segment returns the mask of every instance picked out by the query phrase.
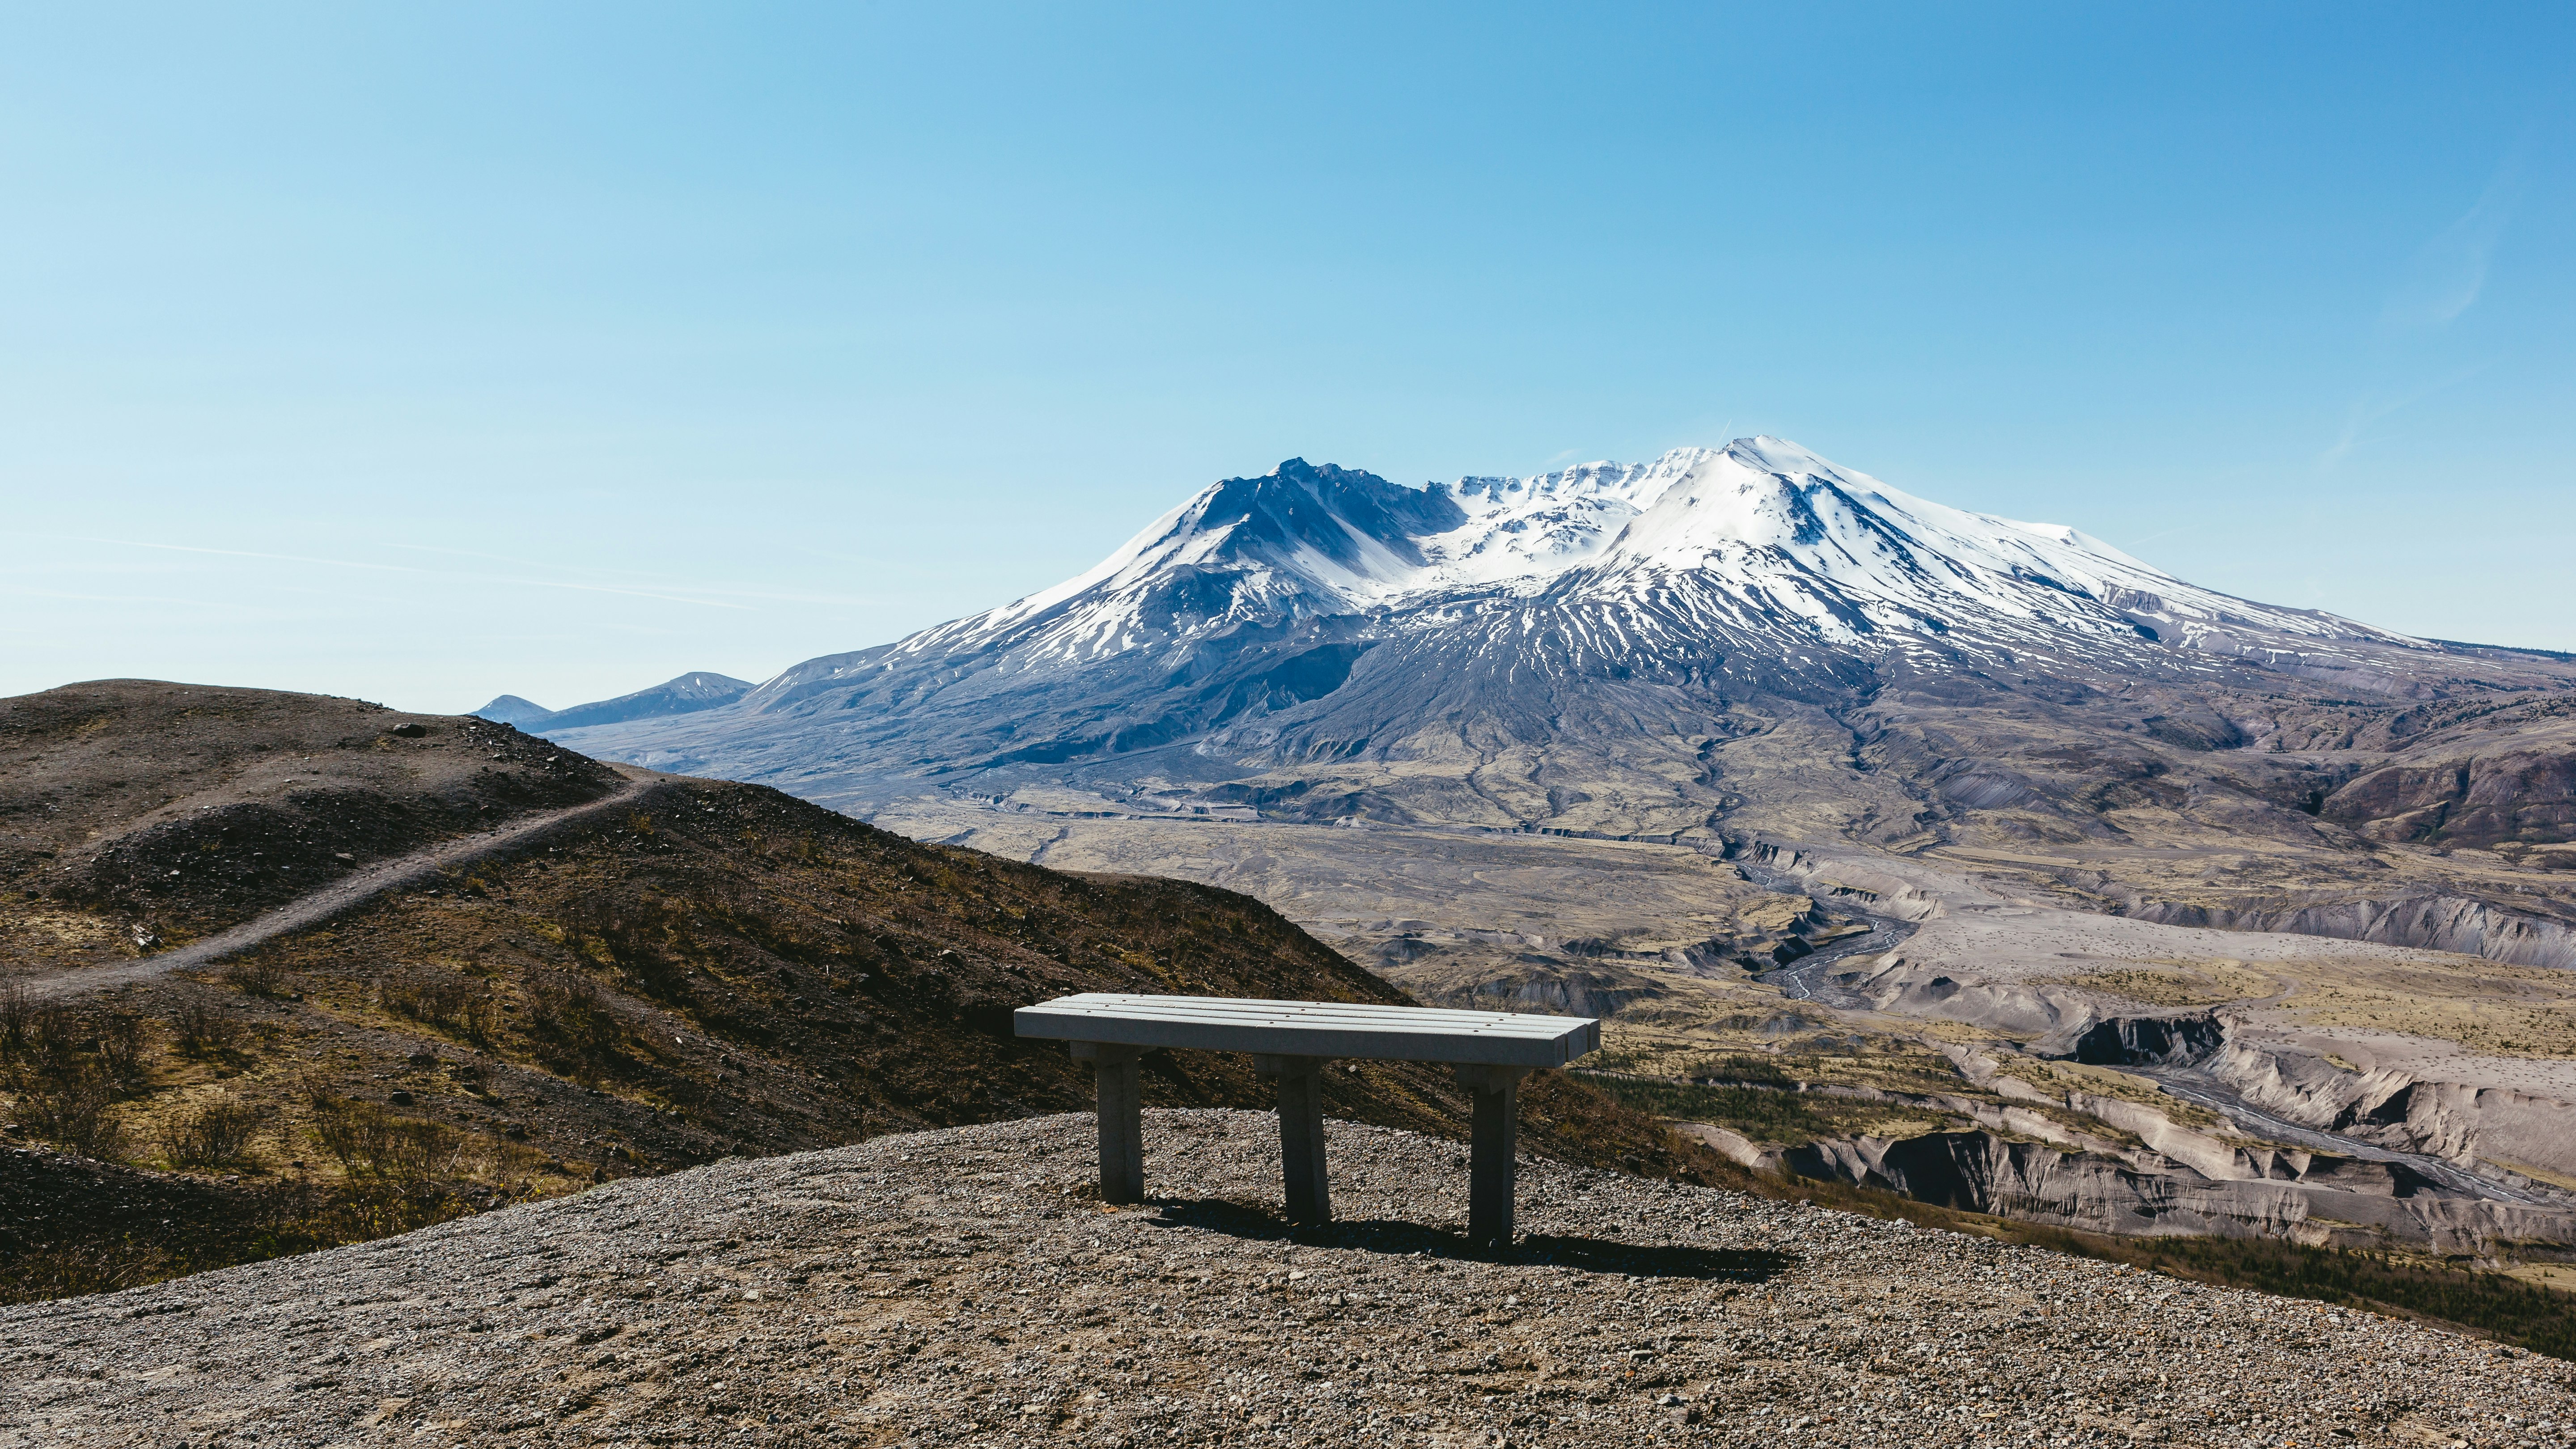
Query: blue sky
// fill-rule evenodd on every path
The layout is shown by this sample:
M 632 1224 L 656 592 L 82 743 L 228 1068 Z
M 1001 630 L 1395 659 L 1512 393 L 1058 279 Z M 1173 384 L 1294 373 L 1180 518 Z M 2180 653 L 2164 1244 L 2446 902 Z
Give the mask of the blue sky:
M 558 708 L 704 667 L 751 678 L 1009 599 L 1079 571 L 1199 484 L 1301 455 L 1420 483 L 1774 433 L 1941 502 L 2082 527 L 2198 583 L 2437 636 L 2576 650 L 2576 212 L 2570 190 L 2576 12 L 2564 6 L 1137 7 L 460 6 L 14 7 L 0 26 L 0 694 L 119 674 L 305 689 L 457 711 L 509 690 Z

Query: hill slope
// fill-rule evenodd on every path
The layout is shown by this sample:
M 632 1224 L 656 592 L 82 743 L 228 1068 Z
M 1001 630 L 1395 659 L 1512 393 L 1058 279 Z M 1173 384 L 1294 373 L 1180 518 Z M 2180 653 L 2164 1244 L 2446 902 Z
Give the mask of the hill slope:
M 226 1434 L 322 1441 L 409 1436 L 644 1442 L 735 1432 L 766 1443 L 1029 1442 L 1236 1444 L 1275 1437 L 1302 1443 L 1494 1444 L 2132 1442 L 2558 1442 L 2576 1407 L 2563 1365 L 2362 1314 L 2236 1292 L 1846 1214 L 1546 1163 L 1524 1174 L 1524 1243 L 1494 1258 L 1457 1250 L 1463 1176 L 1456 1147 L 1407 1133 L 1336 1122 L 1329 1149 L 1347 1223 L 1294 1237 L 1256 1203 L 1273 1184 L 1274 1126 L 1264 1114 L 1180 1111 L 1147 1119 L 1148 1205 L 1114 1212 L 1083 1198 L 1093 1144 L 1087 1118 L 1046 1118 L 882 1139 L 822 1153 L 722 1165 L 346 1249 L 95 1299 L 0 1311 L 0 1430 L 37 1442 Z
M 1013 1007 L 1070 991 L 1117 990 L 1398 1002 L 1407 999 L 1250 899 L 1186 882 L 1066 874 L 892 835 L 762 787 L 645 774 L 630 804 L 585 815 L 201 970 L 92 991 L 43 1009 L 12 1005 L 6 988 L 40 974 L 116 981 L 142 948 L 120 929 L 131 906 L 150 908 L 164 935 L 225 923 L 261 894 L 272 852 L 294 867 L 328 855 L 340 820 L 409 820 L 426 810 L 421 776 L 347 769 L 311 795 L 282 784 L 270 796 L 135 828 L 112 800 L 83 807 L 100 842 L 152 841 L 188 862 L 179 878 L 44 874 L 1 909 L 19 946 L 0 967 L 0 1080 L 13 1130 L 101 1159 L 177 1171 L 211 1216 L 237 1218 L 238 1233 L 168 1233 L 115 1205 L 161 1200 L 118 1173 L 12 1165 L 20 1212 L 0 1229 L 15 1293 L 99 1286 L 227 1260 L 264 1242 L 299 1244 L 370 1231 L 347 1227 L 354 1192 L 386 1231 L 427 1218 L 734 1155 L 806 1149 L 912 1128 L 1065 1110 L 1090 1102 L 1089 1072 L 1056 1048 L 1011 1036 Z M 138 758 L 209 761 L 217 777 L 285 720 L 324 734 L 348 729 L 345 702 L 231 690 L 222 709 L 198 708 L 209 691 L 132 685 L 122 717 L 83 696 L 88 728 Z M 1529 1094 L 1533 1149 L 1663 1172 L 1724 1167 L 1587 1089 L 1555 1078 Z M 1447 1134 L 1459 1130 L 1466 1100 L 1445 1073 L 1399 1064 L 1332 1073 L 1326 1093 L 1334 1114 Z M 1247 1059 L 1192 1053 L 1149 1058 L 1145 1093 L 1156 1105 L 1251 1105 L 1268 1100 Z M 476 756 L 542 757 L 544 772 L 623 784 L 613 771 L 475 719 L 397 724 L 410 748 L 474 742 Z M 170 765 L 138 799 L 146 818 L 241 787 Z M 60 773 L 56 755 L 31 752 L 33 778 L 0 775 L 23 820 Z M 0 720 L 64 715 L 59 699 L 0 701 Z M 80 848 L 73 826 L 52 826 L 79 858 L 115 862 L 136 845 Z M 243 820 L 302 822 L 244 839 Z
M 405 714 L 360 700 L 118 679 L 0 700 L 0 892 L 23 903 L 0 935 L 0 963 L 77 960 L 136 932 L 177 941 L 240 922 L 377 862 L 540 813 L 600 800 L 625 783 L 616 771 L 568 750 L 479 721 Z

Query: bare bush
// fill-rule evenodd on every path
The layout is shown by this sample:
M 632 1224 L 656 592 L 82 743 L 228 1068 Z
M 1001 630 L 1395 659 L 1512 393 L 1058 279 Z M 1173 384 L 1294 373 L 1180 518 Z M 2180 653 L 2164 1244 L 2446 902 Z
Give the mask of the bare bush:
M 234 962 L 224 971 L 224 981 L 248 995 L 265 998 L 278 998 L 290 995 L 291 983 L 289 975 L 282 965 L 273 960 L 262 958 L 252 958 Z
M 378 986 L 379 1001 L 388 1011 L 452 1033 L 478 1045 L 487 1045 L 497 1037 L 501 1026 L 498 1005 L 483 984 L 447 971 L 422 968 L 398 972 L 383 979 Z
M 170 1024 L 181 1051 L 191 1056 L 202 1057 L 235 1050 L 245 1033 L 241 1023 L 222 1010 L 202 1002 L 189 1002 L 171 1015 Z
M 110 1084 L 119 1090 L 133 1091 L 145 1084 L 149 1073 L 150 1034 L 148 1026 L 141 1017 L 129 1014 L 114 1014 L 105 1018 L 97 1027 L 97 1046 L 101 1069 Z
M 625 1033 L 606 996 L 591 979 L 573 972 L 538 972 L 527 977 L 520 988 L 529 1008 L 531 1029 L 540 1036 L 540 1052 L 585 1081 L 595 1077 L 615 1059 Z
M 28 1053 L 31 1037 L 31 1020 L 34 1008 L 22 985 L 11 985 L 0 989 L 0 1063 L 10 1063 L 23 1059 Z
M 60 1076 L 69 1072 L 81 1042 L 79 1023 L 68 1007 L 58 1003 L 39 1003 L 29 998 L 22 987 L 13 986 L 0 993 L 0 1064 L 29 1069 L 42 1076 Z
M 458 1176 L 467 1168 L 472 1140 L 454 1128 L 432 1121 L 397 1116 L 378 1104 L 353 1100 L 318 1090 L 311 1093 L 316 1137 L 349 1174 L 405 1179 Z
M 453 1177 L 466 1173 L 469 1139 L 459 1131 L 444 1124 L 421 1119 L 396 1119 L 390 1124 L 377 1154 L 378 1171 L 384 1175 L 405 1178 Z
M 111 1161 L 123 1155 L 124 1126 L 112 1113 L 113 1094 L 106 1082 L 96 1074 L 76 1073 L 29 1086 L 18 1095 L 16 1119 L 32 1133 L 82 1155 Z
M 28 1012 L 26 1060 L 38 1071 L 49 1076 L 66 1078 L 74 1074 L 76 1057 L 84 1043 L 82 1023 L 69 1007 L 59 1003 L 36 1005 Z
M 231 1167 L 243 1165 L 264 1118 L 255 1107 L 226 1096 L 172 1120 L 162 1132 L 163 1151 L 173 1164 L 185 1166 Z
M 322 1147 L 350 1173 L 371 1169 L 373 1160 L 371 1128 L 386 1115 L 381 1107 L 340 1097 L 316 1085 L 307 1089 L 315 1120 L 314 1132 Z

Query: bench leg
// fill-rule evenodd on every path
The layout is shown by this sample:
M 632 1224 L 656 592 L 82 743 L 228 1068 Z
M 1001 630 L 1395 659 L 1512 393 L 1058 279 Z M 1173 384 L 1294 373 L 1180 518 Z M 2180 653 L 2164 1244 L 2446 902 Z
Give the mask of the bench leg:
M 1473 1104 L 1471 1132 L 1471 1174 L 1468 1236 L 1473 1244 L 1486 1247 L 1506 1247 L 1512 1242 L 1516 1173 L 1517 1089 L 1528 1069 L 1484 1066 L 1461 1066 L 1456 1071 L 1461 1084 L 1469 1088 Z
M 1103 1202 L 1133 1205 L 1144 1197 L 1141 1121 L 1140 1047 L 1075 1042 L 1073 1055 L 1094 1061 L 1097 1090 L 1100 1185 Z
M 1323 1225 L 1331 1220 L 1326 1170 L 1321 1072 L 1325 1059 L 1305 1057 L 1256 1057 L 1256 1070 L 1277 1078 L 1286 1214 L 1292 1225 Z

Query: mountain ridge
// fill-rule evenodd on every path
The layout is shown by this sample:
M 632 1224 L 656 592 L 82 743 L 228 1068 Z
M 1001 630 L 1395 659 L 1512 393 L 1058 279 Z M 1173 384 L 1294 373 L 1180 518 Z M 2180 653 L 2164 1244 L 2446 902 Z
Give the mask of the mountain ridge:
M 1648 464 L 1593 463 L 1528 478 L 1473 477 L 1412 490 L 1366 472 L 1292 459 L 1260 477 L 1220 480 L 1157 519 L 1093 569 L 1044 591 L 880 646 L 814 658 L 691 718 L 614 725 L 580 736 L 584 748 L 640 763 L 764 780 L 824 799 L 854 802 L 995 773 L 1142 761 L 1175 783 L 1210 785 L 1360 757 L 1389 768 L 1441 758 L 1446 735 L 1489 766 L 1498 753 L 1565 749 L 1591 715 L 1597 733 L 1662 736 L 1682 747 L 1632 790 L 1677 798 L 1593 827 L 1623 833 L 1713 830 L 1721 792 L 1691 790 L 1705 742 L 1760 731 L 1765 703 L 1833 711 L 1901 689 L 1960 699 L 2047 678 L 2083 695 L 2154 691 L 2172 707 L 2136 709 L 2125 727 L 2230 744 L 2246 733 L 2188 696 L 2215 675 L 2252 673 L 2439 698 L 2450 674 L 2515 674 L 2518 664 L 2326 614 L 2262 604 L 2188 584 L 2069 526 L 2022 522 L 1935 505 L 1773 437 L 1672 451 Z M 1549 817 L 1408 787 L 1359 811 L 1379 818 L 1532 827 Z M 2526 655 L 2523 686 L 2562 672 Z
M 560 711 L 549 710 L 521 696 L 505 693 L 470 713 L 476 716 L 534 732 L 567 729 L 694 712 L 733 703 L 752 690 L 752 683 L 709 671 L 693 671 L 648 688 L 608 699 L 576 705 Z
M 808 660 L 718 710 L 563 734 L 586 752 L 664 769 L 755 780 L 931 838 L 1244 886 L 1411 980 L 1475 978 L 1508 995 L 1520 977 L 1589 969 L 1583 962 L 1479 946 L 1499 913 L 1539 936 L 1633 937 L 1661 952 L 1736 930 L 1659 884 L 1692 874 L 1626 856 L 1583 891 L 1497 892 L 1456 831 L 1654 844 L 1732 859 L 1766 841 L 1916 858 L 2000 895 L 2101 914 L 2218 923 L 2555 962 L 2576 923 L 2576 667 L 2550 654 L 2422 640 L 2334 616 L 2240 600 L 2169 576 L 2072 526 L 1994 518 L 1936 505 L 1774 438 L 1629 464 L 1590 463 L 1524 479 L 1473 477 L 1420 489 L 1305 462 L 1199 489 L 1083 576 L 886 645 Z M 1391 832 L 1369 856 L 1418 883 L 1390 892 L 1351 872 L 1349 836 L 1293 833 L 1344 824 Z M 1404 919 L 1444 919 L 1462 944 L 1426 960 Z M 1153 821 L 1273 826 L 1239 847 Z

